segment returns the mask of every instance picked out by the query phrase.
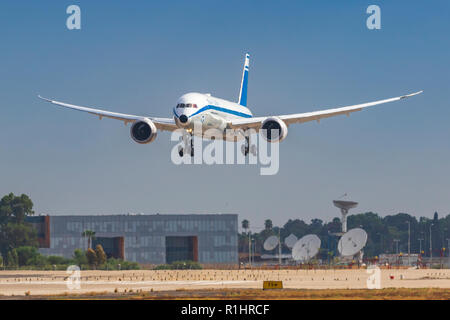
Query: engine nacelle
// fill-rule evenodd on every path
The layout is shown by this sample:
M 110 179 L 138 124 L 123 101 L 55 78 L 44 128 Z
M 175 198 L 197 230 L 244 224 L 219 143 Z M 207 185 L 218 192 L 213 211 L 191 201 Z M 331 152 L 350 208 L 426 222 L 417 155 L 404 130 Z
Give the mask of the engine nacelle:
M 146 120 L 142 120 L 134 122 L 130 130 L 131 136 L 134 141 L 140 144 L 146 144 L 150 143 L 154 141 L 157 135 L 157 129 L 153 122 L 148 119 L 144 119 Z
M 284 121 L 276 117 L 269 117 L 262 122 L 260 133 L 265 140 L 271 143 L 280 142 L 285 139 L 288 133 L 288 128 Z

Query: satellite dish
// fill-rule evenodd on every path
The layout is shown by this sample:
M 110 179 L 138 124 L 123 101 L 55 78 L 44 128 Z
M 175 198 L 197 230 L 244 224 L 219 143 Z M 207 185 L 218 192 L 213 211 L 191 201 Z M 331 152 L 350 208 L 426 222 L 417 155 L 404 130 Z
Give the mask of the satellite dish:
M 298 239 L 294 234 L 290 234 L 289 236 L 285 238 L 284 242 L 288 248 L 292 249 L 295 244 L 296 243 Z
M 354 228 L 349 231 L 342 236 L 339 241 L 338 245 L 338 249 L 339 253 L 343 256 L 352 256 L 359 252 L 365 245 L 367 241 L 368 236 L 365 230 L 358 228 Z
M 357 202 L 351 201 L 337 200 L 333 200 L 334 205 L 340 209 L 346 210 L 347 211 L 350 209 L 355 208 L 358 204 Z
M 270 236 L 270 237 L 266 239 L 263 245 L 264 250 L 269 251 L 275 249 L 279 242 L 278 237 L 274 236 Z
M 342 217 L 341 219 L 342 229 L 342 233 L 346 233 L 347 231 L 347 215 L 350 209 L 355 208 L 358 204 L 357 202 L 351 201 L 338 200 L 334 200 L 333 202 L 336 207 L 340 209 Z
M 320 248 L 321 242 L 320 238 L 314 234 L 306 235 L 296 242 L 292 249 L 292 256 L 294 260 L 303 262 L 307 262 L 317 254 Z

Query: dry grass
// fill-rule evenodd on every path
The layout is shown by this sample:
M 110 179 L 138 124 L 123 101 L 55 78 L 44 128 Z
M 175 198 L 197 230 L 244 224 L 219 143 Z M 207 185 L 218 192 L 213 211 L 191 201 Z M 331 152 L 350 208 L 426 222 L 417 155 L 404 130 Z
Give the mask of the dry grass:
M 261 300 L 337 300 L 428 300 L 450 300 L 450 289 L 429 288 L 425 289 L 393 288 L 376 290 L 362 289 L 356 289 L 306 290 L 291 289 L 273 290 L 243 289 L 203 290 L 199 290 L 191 291 L 187 290 L 183 292 L 179 291 L 174 292 L 162 291 L 154 293 L 146 293 L 141 295 L 140 299 L 210 299 L 214 300 L 218 299 Z
M 35 296 L 26 298 L 37 299 L 114 299 L 121 300 L 125 299 L 138 300 L 450 300 L 450 289 L 430 288 L 421 288 L 417 289 L 405 288 L 390 288 L 377 290 L 361 289 L 332 289 L 310 290 L 288 289 L 269 290 L 253 289 L 226 289 L 220 290 L 214 289 L 163 291 L 144 291 L 137 293 L 119 293 L 114 294 L 106 292 L 89 292 L 84 294 L 80 294 L 51 296 Z

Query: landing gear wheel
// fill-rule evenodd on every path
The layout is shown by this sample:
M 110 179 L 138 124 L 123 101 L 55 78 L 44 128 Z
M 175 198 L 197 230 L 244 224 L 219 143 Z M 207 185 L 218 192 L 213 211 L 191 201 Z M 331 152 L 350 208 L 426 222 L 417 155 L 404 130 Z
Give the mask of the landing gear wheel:
M 245 136 L 245 144 L 241 146 L 241 151 L 244 156 L 247 156 L 250 150 L 250 138 L 249 136 Z
M 244 156 L 247 156 L 249 152 L 249 148 L 244 145 L 241 145 L 241 151 Z
M 178 152 L 180 157 L 183 157 L 184 153 L 184 149 L 180 146 L 178 148 Z

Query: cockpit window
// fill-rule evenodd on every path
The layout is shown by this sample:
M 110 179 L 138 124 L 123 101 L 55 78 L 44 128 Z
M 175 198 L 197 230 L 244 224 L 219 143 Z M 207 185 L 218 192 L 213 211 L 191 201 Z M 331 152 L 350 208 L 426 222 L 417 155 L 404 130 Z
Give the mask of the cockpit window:
M 180 103 L 178 104 L 177 104 L 176 108 L 197 108 L 197 104 L 193 104 L 187 103 L 189 104 Z

